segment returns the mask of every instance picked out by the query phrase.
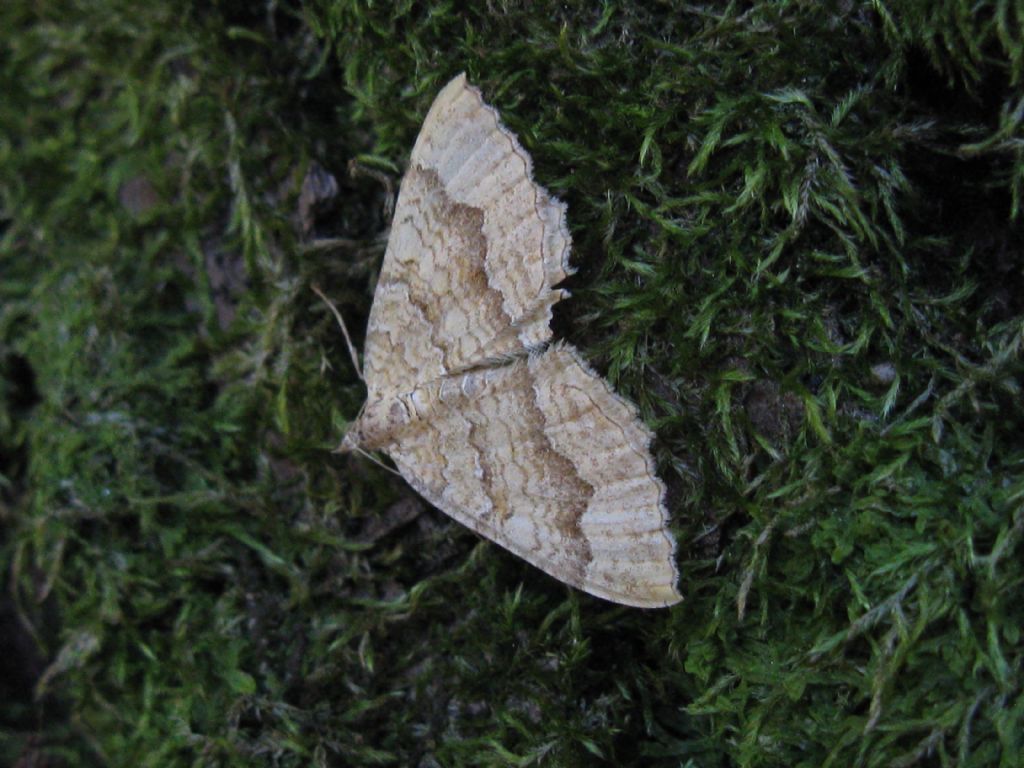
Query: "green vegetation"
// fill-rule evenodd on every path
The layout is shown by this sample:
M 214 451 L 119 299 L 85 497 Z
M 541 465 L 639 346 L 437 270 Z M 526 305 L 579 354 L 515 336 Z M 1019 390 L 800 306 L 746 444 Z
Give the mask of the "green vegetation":
M 862 0 L 718 2 L 459 2 L 159 3 L 8 0 L 0 8 L 0 765 L 200 766 L 1020 766 L 1024 760 L 1024 457 L 1021 346 L 1024 329 L 1024 6 L 1014 0 Z M 329 453 L 364 399 L 333 318 L 308 286 L 322 285 L 359 336 L 388 230 L 388 202 L 436 90 L 465 69 L 533 155 L 539 180 L 568 201 L 577 273 L 555 326 L 644 411 L 670 495 L 686 601 L 670 611 L 631 611 L 571 591 L 426 507 L 395 477 L 367 461 Z M 312 236 L 336 239 L 333 248 L 312 248 L 299 223 L 298 192 L 313 160 L 336 175 L 340 193 L 316 218 Z

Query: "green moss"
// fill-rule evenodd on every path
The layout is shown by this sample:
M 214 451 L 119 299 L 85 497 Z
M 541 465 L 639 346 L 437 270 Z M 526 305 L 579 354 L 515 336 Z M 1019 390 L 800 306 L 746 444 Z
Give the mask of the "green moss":
M 1024 10 L 1006 2 L 666 3 L 356 3 L 159 5 L 7 2 L 0 10 L 0 562 L 3 649 L 0 763 L 43 754 L 59 765 L 376 765 L 1011 766 L 1021 763 L 1024 444 L 1021 440 L 1021 77 Z M 308 287 L 322 285 L 360 335 L 388 227 L 386 203 L 437 88 L 465 69 L 534 156 L 537 177 L 568 202 L 577 267 L 555 326 L 636 403 L 652 427 L 681 550 L 683 604 L 667 612 L 625 610 L 569 590 L 420 504 L 402 482 L 370 463 L 329 453 L 364 398 L 333 319 Z M 336 175 L 341 191 L 313 234 L 338 238 L 336 250 L 303 247 L 296 210 L 301 179 L 314 159 Z

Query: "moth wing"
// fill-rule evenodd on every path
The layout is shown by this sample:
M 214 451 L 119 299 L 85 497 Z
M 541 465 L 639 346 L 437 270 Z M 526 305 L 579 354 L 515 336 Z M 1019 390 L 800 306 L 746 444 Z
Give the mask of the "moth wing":
M 565 222 L 565 206 L 533 181 L 531 159 L 515 137 L 502 125 L 495 110 L 483 102 L 480 92 L 459 75 L 440 92 L 425 119 L 403 181 L 371 312 L 365 346 L 365 371 L 371 398 L 390 393 L 411 391 L 415 385 L 458 371 L 524 353 L 551 339 L 551 306 L 567 294 L 552 287 L 571 273 L 568 263 L 571 241 Z
M 456 520 L 566 583 L 611 601 L 638 607 L 661 607 L 679 602 L 673 538 L 668 528 L 664 486 L 657 476 L 649 450 L 651 436 L 632 405 L 615 394 L 567 345 L 557 345 L 527 359 L 473 374 L 429 404 L 432 419 L 389 451 L 402 475 L 419 493 Z

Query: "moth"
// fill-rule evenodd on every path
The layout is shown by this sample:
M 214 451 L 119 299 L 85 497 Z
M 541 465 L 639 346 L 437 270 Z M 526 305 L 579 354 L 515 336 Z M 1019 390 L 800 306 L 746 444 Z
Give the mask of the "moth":
M 668 527 L 664 488 L 649 449 L 651 434 L 630 402 L 615 393 L 570 344 L 552 341 L 551 307 L 569 294 L 556 286 L 572 272 L 565 205 L 532 180 L 532 159 L 462 73 L 441 89 L 422 126 L 400 188 L 389 239 L 371 310 L 364 351 L 367 403 L 343 439 L 341 450 L 381 451 L 389 455 L 406 481 L 429 502 L 473 530 L 563 582 L 607 600 L 638 607 L 662 607 L 678 602 L 675 542 Z

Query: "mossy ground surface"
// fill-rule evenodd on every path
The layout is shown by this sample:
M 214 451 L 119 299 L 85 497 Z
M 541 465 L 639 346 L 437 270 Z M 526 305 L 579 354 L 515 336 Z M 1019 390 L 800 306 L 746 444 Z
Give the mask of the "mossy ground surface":
M 0 764 L 63 766 L 520 766 L 1020 766 L 1024 760 L 1024 446 L 1022 437 L 1024 10 L 1015 0 L 836 0 L 832 2 L 464 2 L 156 3 L 9 0 L 0 11 Z M 568 202 L 577 273 L 555 327 L 639 407 L 650 425 L 678 539 L 684 603 L 664 612 L 623 609 L 568 589 L 425 507 L 401 481 L 367 461 L 330 454 L 364 397 L 333 319 L 309 288 L 316 282 L 335 300 L 360 342 L 389 225 L 388 206 L 423 116 L 439 87 L 465 69 L 533 155 L 539 180 Z M 315 160 L 338 179 L 339 191 L 304 237 L 297 208 L 302 181 Z

